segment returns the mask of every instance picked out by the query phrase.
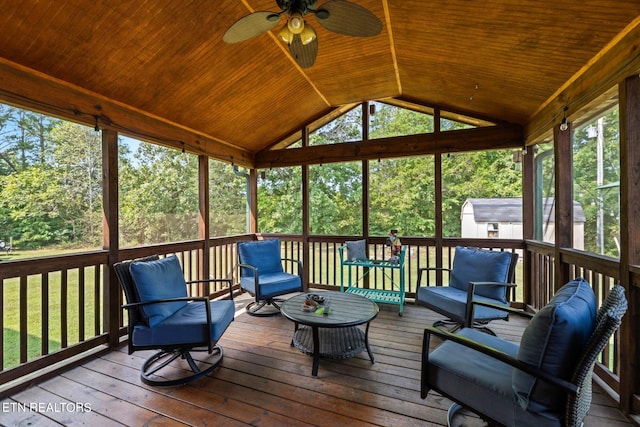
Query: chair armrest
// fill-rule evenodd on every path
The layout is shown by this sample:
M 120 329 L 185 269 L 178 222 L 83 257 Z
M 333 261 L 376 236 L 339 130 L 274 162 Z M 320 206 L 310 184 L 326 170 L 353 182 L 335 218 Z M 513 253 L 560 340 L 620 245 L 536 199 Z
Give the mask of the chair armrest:
M 517 287 L 517 284 L 513 283 L 497 282 L 469 282 L 474 286 L 501 286 L 510 288 Z
M 451 269 L 447 268 L 439 267 L 424 267 L 422 268 L 418 268 L 417 271 L 418 275 L 417 276 L 417 286 L 415 287 L 420 287 L 420 286 L 422 279 L 422 275 L 424 271 L 441 271 L 449 273 L 449 277 L 451 273 Z M 429 286 L 429 283 L 427 283 L 427 286 Z
M 248 264 L 244 264 L 240 263 L 239 265 L 238 263 L 238 267 L 251 269 L 252 270 L 254 271 L 254 276 L 257 275 L 258 271 L 258 268 L 252 265 Z
M 435 335 L 445 340 L 449 340 L 488 356 L 498 360 L 528 374 L 560 388 L 564 391 L 574 396 L 580 391 L 580 387 L 568 381 L 553 376 L 533 365 L 521 361 L 508 354 L 471 339 L 436 328 L 431 326 L 427 326 L 424 331 L 422 362 L 422 370 L 421 391 L 424 386 L 426 378 L 426 373 L 428 369 L 429 344 L 431 335 Z M 421 397 L 426 398 L 426 393 Z
M 209 283 L 214 282 L 218 283 L 223 282 L 227 282 L 229 290 L 230 295 L 230 299 L 233 300 L 233 289 L 232 280 L 230 279 L 205 279 L 201 280 L 196 280 L 185 282 L 188 284 L 186 285 L 197 283 Z
M 476 287 L 491 286 L 498 286 L 506 288 L 513 288 L 517 286 L 517 285 L 513 283 L 499 282 L 469 282 L 469 285 L 467 289 L 467 300 L 465 308 L 465 327 L 472 327 L 473 323 L 474 305 L 474 298 Z M 490 306 L 486 305 L 487 307 L 494 308 L 508 312 L 510 310 L 504 310 L 505 305 L 504 307 L 499 304 L 495 304 Z
M 473 305 L 479 305 L 504 311 L 510 314 L 514 314 L 529 318 L 533 318 L 534 314 L 526 311 L 508 306 L 482 301 L 473 300 L 471 303 Z
M 154 300 L 131 303 L 126 304 L 122 305 L 122 308 L 129 309 L 135 308 L 147 305 L 165 303 L 169 302 L 192 301 L 209 301 L 209 297 L 192 297 L 186 296 L 188 297 L 181 297 L 160 299 Z
M 292 264 L 297 264 L 298 268 L 298 274 L 301 278 L 302 276 L 302 262 L 299 260 L 291 258 L 282 258 L 282 261 L 291 263 Z

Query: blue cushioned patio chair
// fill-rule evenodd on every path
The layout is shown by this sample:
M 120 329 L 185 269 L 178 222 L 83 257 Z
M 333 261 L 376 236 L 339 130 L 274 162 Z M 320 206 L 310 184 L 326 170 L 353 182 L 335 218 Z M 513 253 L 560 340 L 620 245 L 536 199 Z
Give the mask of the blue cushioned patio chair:
M 268 316 L 281 313 L 277 297 L 290 293 L 303 291 L 302 280 L 302 263 L 297 260 L 281 257 L 279 238 L 270 240 L 239 242 L 237 245 L 238 249 L 240 273 L 240 287 L 255 297 L 255 301 L 253 301 L 246 306 L 247 313 L 256 316 Z M 289 263 L 297 274 L 287 273 L 283 267 L 283 262 Z
M 416 304 L 422 305 L 447 317 L 447 320 L 437 320 L 432 326 L 439 327 L 453 324 L 452 333 L 463 326 L 472 326 L 494 335 L 493 331 L 485 326 L 490 321 L 499 319 L 508 320 L 508 313 L 491 307 L 479 306 L 472 310 L 471 300 L 483 301 L 508 307 L 511 289 L 515 288 L 515 274 L 518 258 L 517 253 L 495 251 L 473 248 L 468 248 L 457 246 L 455 250 L 452 268 L 418 268 Z M 435 271 L 447 272 L 449 276 L 448 286 L 443 286 L 440 282 L 434 286 L 421 286 L 424 272 Z
M 612 335 L 616 331 L 627 308 L 623 286 L 616 285 L 609 292 L 597 313 L 594 293 L 588 283 L 581 279 L 576 279 L 563 286 L 554 296 L 549 303 L 534 315 L 509 308 L 511 312 L 525 315 L 531 318 L 519 345 L 470 328 L 463 328 L 456 334 L 432 327 L 425 328 L 422 352 L 421 397 L 426 398 L 430 390 L 437 391 L 455 402 L 448 411 L 450 425 L 461 408 L 469 409 L 491 424 L 522 427 L 555 426 L 581 426 L 591 404 L 592 373 L 596 362 Z M 431 335 L 445 340 L 429 353 Z M 473 304 L 484 305 L 490 303 L 474 302 Z
M 187 283 L 176 255 L 160 259 L 157 255 L 131 261 L 125 261 L 114 264 L 114 268 L 125 294 L 127 304 L 122 306 L 128 310 L 128 350 L 130 354 L 138 350 L 158 349 L 159 351 L 146 360 L 141 369 L 141 378 L 144 383 L 155 386 L 171 386 L 184 384 L 207 375 L 222 362 L 223 350 L 217 343 L 233 319 L 235 312 L 231 280 L 219 279 L 196 281 L 188 283 L 213 282 L 227 282 L 230 293 L 230 300 L 211 300 L 207 297 L 190 297 L 187 293 Z M 187 376 L 181 366 L 173 365 L 168 369 L 160 371 L 177 359 L 186 361 Z M 205 352 L 209 355 L 202 360 L 194 359 L 191 352 Z

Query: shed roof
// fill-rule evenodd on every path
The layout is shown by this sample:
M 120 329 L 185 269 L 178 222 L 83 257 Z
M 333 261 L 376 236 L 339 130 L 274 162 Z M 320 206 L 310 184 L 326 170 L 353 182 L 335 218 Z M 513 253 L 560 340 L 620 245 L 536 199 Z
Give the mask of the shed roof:
M 468 204 L 472 206 L 473 213 L 475 222 L 503 222 L 522 223 L 522 198 L 469 198 L 464 202 L 463 207 Z M 555 222 L 555 204 L 553 198 L 544 198 L 544 209 L 543 214 L 544 222 Z M 573 205 L 574 222 L 585 222 L 586 220 L 581 204 L 574 200 Z

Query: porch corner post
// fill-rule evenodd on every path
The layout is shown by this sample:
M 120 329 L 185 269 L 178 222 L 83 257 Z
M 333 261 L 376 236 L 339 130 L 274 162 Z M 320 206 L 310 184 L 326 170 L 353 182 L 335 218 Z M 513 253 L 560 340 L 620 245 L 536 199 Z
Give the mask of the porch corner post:
M 304 291 L 308 291 L 310 280 L 310 243 L 309 239 L 310 227 L 310 208 L 309 185 L 309 165 L 304 163 L 301 167 L 302 215 L 302 244 L 303 248 L 302 257 L 303 273 L 302 278 Z M 308 127 L 304 126 L 302 130 L 302 146 L 305 147 L 309 145 L 308 142 L 309 132 Z
M 620 276 L 620 280 L 626 291 L 629 307 L 620 329 L 621 346 L 619 375 L 620 379 L 620 409 L 627 415 L 640 413 L 640 405 L 637 396 L 640 392 L 640 343 L 640 272 L 637 267 L 640 263 L 640 195 L 640 76 L 636 74 L 627 78 L 619 84 L 620 156 Z
M 116 348 L 120 343 L 120 327 L 122 314 L 121 305 L 121 296 L 120 285 L 112 265 L 119 261 L 118 190 L 118 132 L 107 129 L 102 129 L 102 157 L 103 213 L 102 217 L 103 231 L 103 249 L 108 251 L 108 263 L 103 270 L 103 308 L 104 330 L 108 335 L 108 344 L 110 348 Z
M 246 196 L 249 197 L 249 233 L 253 234 L 257 233 L 258 215 L 257 194 L 258 196 L 258 174 L 256 169 L 252 167 L 249 172 L 249 194 Z
M 443 277 L 441 268 L 443 267 L 443 212 L 442 159 L 442 153 L 436 153 L 434 156 L 434 171 L 435 211 L 435 265 L 438 270 L 436 270 L 436 283 L 442 283 Z M 438 138 L 440 131 L 440 108 L 434 109 L 434 137 Z
M 523 168 L 522 184 L 523 192 L 523 214 L 522 212 L 524 249 L 523 250 L 523 303 L 526 305 L 532 303 L 532 260 L 525 241 L 534 239 L 535 226 L 535 149 L 532 145 L 531 147 L 526 147 L 522 162 Z
M 555 187 L 555 225 L 554 229 L 555 237 L 555 260 L 554 289 L 557 290 L 570 279 L 570 266 L 563 262 L 561 248 L 573 248 L 573 171 L 572 148 L 572 123 L 568 122 L 566 130 L 560 130 L 558 125 L 554 127 Z
M 202 241 L 202 247 L 199 253 L 199 270 L 198 272 L 200 280 L 206 280 L 210 275 L 210 202 L 209 195 L 210 191 L 209 178 L 209 160 L 207 156 L 202 154 L 198 156 L 199 206 L 198 231 L 198 236 Z M 205 295 L 212 291 L 209 289 L 203 293 L 201 291 L 201 295 Z M 202 286 L 206 286 L 204 283 Z

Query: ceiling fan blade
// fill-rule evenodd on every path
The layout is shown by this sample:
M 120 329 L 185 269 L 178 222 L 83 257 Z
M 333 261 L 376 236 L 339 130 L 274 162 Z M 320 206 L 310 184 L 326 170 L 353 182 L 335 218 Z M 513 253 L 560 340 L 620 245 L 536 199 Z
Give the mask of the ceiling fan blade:
M 310 68 L 315 62 L 318 49 L 318 42 L 317 37 L 306 45 L 302 45 L 302 40 L 299 34 L 295 34 L 289 48 L 290 53 L 301 68 Z
M 315 13 L 317 19 L 320 24 L 328 30 L 336 33 L 350 36 L 365 37 L 369 37 L 377 35 L 382 31 L 382 23 L 377 16 L 365 8 L 356 4 L 343 0 L 330 0 L 319 7 Z
M 262 11 L 252 13 L 241 18 L 229 27 L 223 37 L 223 41 L 227 43 L 236 43 L 244 41 L 264 33 L 276 27 L 280 20 L 280 14 L 275 12 Z

